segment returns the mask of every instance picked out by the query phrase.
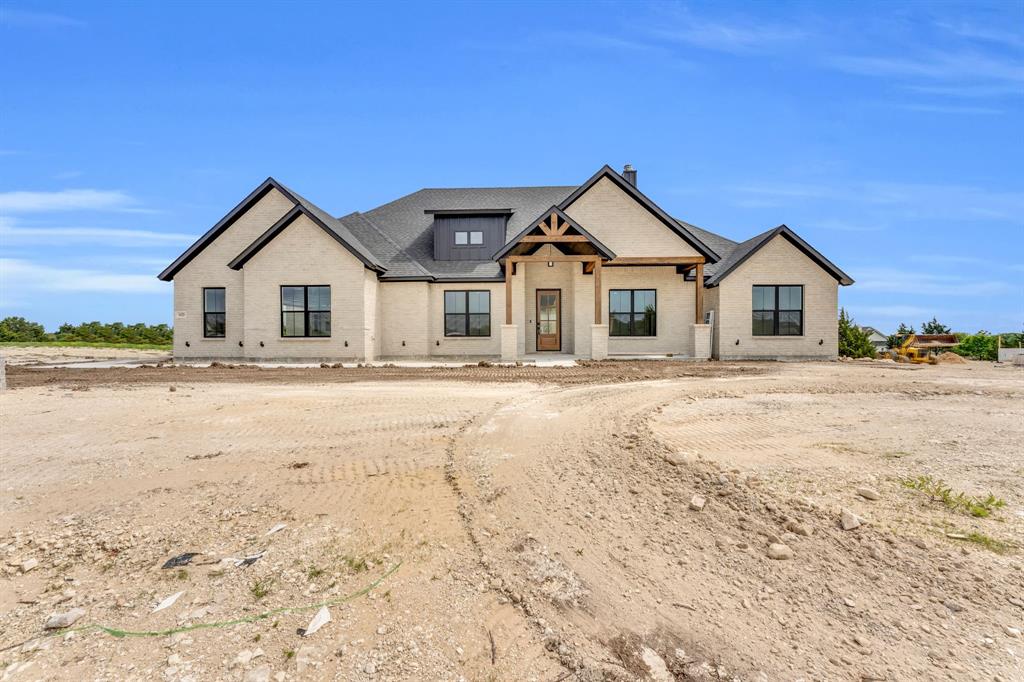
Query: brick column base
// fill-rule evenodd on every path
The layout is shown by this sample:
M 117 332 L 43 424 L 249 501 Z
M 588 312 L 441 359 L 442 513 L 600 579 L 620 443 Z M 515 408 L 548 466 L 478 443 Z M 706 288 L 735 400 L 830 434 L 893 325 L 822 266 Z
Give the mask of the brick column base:
M 711 325 L 705 324 L 694 324 L 693 329 L 694 340 L 693 344 L 694 352 L 693 358 L 697 359 L 710 359 L 712 347 L 712 329 Z
M 608 354 L 608 325 L 604 324 L 591 324 L 591 359 L 596 360 L 603 360 L 607 358 Z
M 517 358 L 517 325 L 513 324 L 503 324 L 501 327 L 501 358 L 502 362 L 515 362 Z

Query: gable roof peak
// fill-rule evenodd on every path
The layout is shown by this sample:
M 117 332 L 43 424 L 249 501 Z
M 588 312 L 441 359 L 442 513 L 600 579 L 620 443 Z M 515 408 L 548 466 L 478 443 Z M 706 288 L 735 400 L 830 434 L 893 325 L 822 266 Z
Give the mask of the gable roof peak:
M 711 263 L 719 261 L 721 257 L 703 241 L 663 210 L 636 187 L 608 165 L 604 164 L 599 170 L 586 181 L 578 187 L 558 205 L 559 210 L 566 210 L 578 199 L 603 178 L 608 178 L 620 189 L 640 204 L 678 236 L 688 243 Z

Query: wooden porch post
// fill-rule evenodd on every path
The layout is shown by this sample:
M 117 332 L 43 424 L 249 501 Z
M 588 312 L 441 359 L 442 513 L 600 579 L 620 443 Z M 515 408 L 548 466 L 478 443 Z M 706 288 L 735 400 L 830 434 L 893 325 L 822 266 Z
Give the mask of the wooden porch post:
M 695 324 L 702 324 L 704 316 L 703 307 L 703 263 L 697 263 L 695 271 L 696 297 L 695 304 Z
M 513 317 L 512 310 L 512 274 L 514 267 L 514 262 L 511 258 L 507 258 L 505 265 L 505 325 L 511 325 Z
M 602 306 L 601 283 L 602 262 L 599 257 L 594 263 L 593 275 L 594 279 L 594 307 L 595 317 L 594 324 L 602 325 Z

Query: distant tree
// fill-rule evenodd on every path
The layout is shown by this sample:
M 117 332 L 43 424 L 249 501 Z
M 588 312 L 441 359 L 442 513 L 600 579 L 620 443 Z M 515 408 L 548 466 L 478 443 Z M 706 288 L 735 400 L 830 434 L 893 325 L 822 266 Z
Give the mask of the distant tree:
M 921 334 L 947 334 L 951 333 L 950 328 L 942 324 L 941 324 L 934 315 L 932 320 L 928 322 L 923 322 Z
M 909 335 L 915 334 L 916 332 L 913 326 L 907 326 L 905 323 L 901 322 L 895 333 L 887 337 L 887 346 L 890 348 L 895 348 L 901 345 Z
M 869 335 L 865 331 L 855 324 L 853 320 L 844 309 L 841 309 L 838 324 L 839 347 L 838 351 L 840 356 L 855 358 L 868 357 L 872 358 L 876 357 L 876 350 L 870 341 Z
M 7 342 L 33 342 L 46 341 L 48 336 L 42 324 L 29 321 L 22 317 L 15 317 L 11 316 L 0 320 L 0 341 Z
M 993 361 L 997 359 L 997 337 L 984 330 L 982 330 L 972 335 L 958 335 L 959 341 L 959 345 L 953 348 L 953 352 L 965 357 L 981 360 L 991 360 Z

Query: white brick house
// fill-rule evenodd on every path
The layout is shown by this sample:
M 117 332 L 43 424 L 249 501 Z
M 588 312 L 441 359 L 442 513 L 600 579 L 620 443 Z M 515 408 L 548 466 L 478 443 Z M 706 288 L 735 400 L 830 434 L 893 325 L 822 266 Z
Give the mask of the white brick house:
M 661 355 L 695 358 L 835 358 L 837 353 L 837 290 L 853 280 L 784 225 L 738 243 L 671 217 L 636 188 L 636 172 L 629 166 L 620 174 L 605 166 L 580 186 L 421 190 L 369 211 L 335 218 L 271 178 L 265 181 L 158 276 L 174 283 L 174 356 L 180 359 L 313 360 L 371 360 L 383 358 L 492 357 L 506 361 L 551 352 L 600 359 L 610 356 Z

